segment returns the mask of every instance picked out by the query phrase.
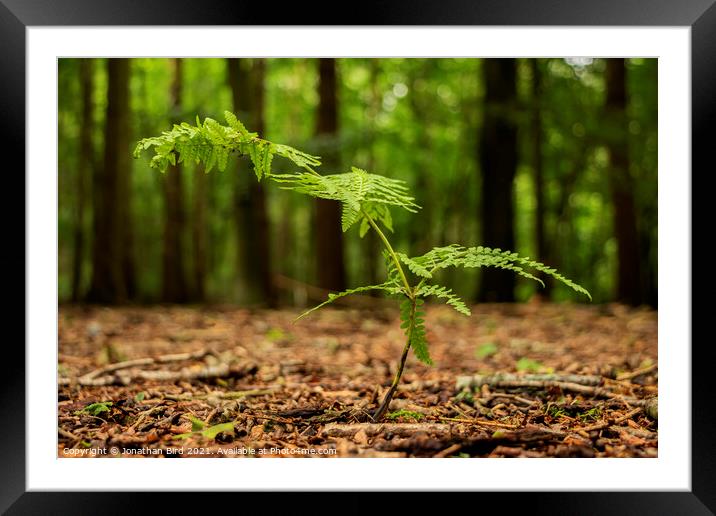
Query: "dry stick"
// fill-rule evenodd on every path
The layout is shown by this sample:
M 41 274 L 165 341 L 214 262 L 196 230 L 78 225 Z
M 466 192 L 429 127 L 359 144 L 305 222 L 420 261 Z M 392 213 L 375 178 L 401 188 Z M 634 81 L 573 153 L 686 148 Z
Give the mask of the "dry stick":
M 495 399 L 501 398 L 505 398 L 509 400 L 519 401 L 522 404 L 530 406 L 538 403 L 537 400 L 531 400 L 520 396 L 515 394 L 505 393 L 492 393 L 485 398 L 477 398 L 481 401 L 489 402 Z
M 152 357 L 136 359 L 110 364 L 92 371 L 80 377 L 82 379 L 89 379 L 97 377 L 101 374 L 137 366 L 151 365 L 157 363 L 165 363 L 179 361 L 183 361 L 202 358 L 207 355 L 215 353 L 211 350 L 204 350 L 195 352 L 167 355 L 156 357 Z
M 58 427 L 58 434 L 66 438 L 75 440 L 76 441 L 80 441 L 81 439 L 82 438 L 70 432 Z
M 447 405 L 446 403 L 446 408 L 450 408 L 454 410 L 459 413 L 459 415 L 463 416 L 464 418 L 468 419 L 469 417 L 465 412 L 453 404 L 452 403 L 448 403 Z
M 160 411 L 166 407 L 161 402 L 151 408 L 140 413 L 138 419 L 127 429 L 133 429 L 137 428 L 140 424 L 146 420 L 146 418 L 156 412 Z
M 370 437 L 375 436 L 381 433 L 391 433 L 396 436 L 401 437 L 410 437 L 415 435 L 415 433 L 420 431 L 424 432 L 444 435 L 450 433 L 450 425 L 444 424 L 409 424 L 387 423 L 380 424 L 374 423 L 360 423 L 358 424 L 329 424 L 323 429 L 322 434 L 327 437 L 352 437 L 358 432 L 362 430 Z
M 492 386 L 499 387 L 505 382 L 551 382 L 575 384 L 595 387 L 601 385 L 604 379 L 600 376 L 594 375 L 554 374 L 529 374 L 525 375 L 505 374 L 459 376 L 456 381 L 456 389 L 461 390 L 465 388 L 478 388 L 485 384 Z
M 610 398 L 618 396 L 607 389 L 597 387 L 593 387 L 572 382 L 545 380 L 504 380 L 495 378 L 481 384 L 474 383 L 468 384 L 460 381 L 457 385 L 459 389 L 485 384 L 495 388 L 522 388 L 526 387 L 543 389 L 549 387 L 557 387 L 561 389 L 579 393 Z M 479 377 L 483 379 L 488 379 L 491 377 Z
M 58 378 L 58 385 L 70 385 L 75 383 L 82 386 L 128 385 L 138 380 L 170 381 L 204 379 L 219 378 L 228 376 L 235 372 L 241 372 L 238 370 L 234 370 L 229 364 L 220 364 L 207 366 L 199 369 L 183 368 L 178 371 L 168 371 L 164 370 L 152 371 L 138 371 L 132 374 L 126 373 L 120 373 L 92 378 L 80 377 L 75 379 L 67 378 Z
M 652 364 L 652 365 L 633 371 L 629 373 L 624 373 L 617 376 L 616 380 L 619 381 L 631 380 L 632 379 L 649 373 L 657 369 L 657 364 Z
M 68 385 L 76 383 L 85 386 L 102 386 L 111 385 L 117 382 L 118 378 L 114 375 L 108 375 L 98 378 L 99 375 L 104 373 L 113 372 L 132 367 L 147 365 L 151 365 L 157 363 L 165 363 L 203 358 L 206 355 L 215 353 L 211 350 L 202 350 L 197 352 L 167 355 L 158 357 L 151 357 L 131 360 L 115 363 L 96 369 L 77 378 L 60 377 L 58 380 L 58 385 Z M 138 378 L 152 379 L 152 372 L 144 371 L 139 373 Z M 134 378 L 123 378 L 120 383 L 130 383 Z M 182 376 L 174 379 L 184 379 Z M 155 379 L 165 379 L 160 377 Z
M 630 419 L 634 416 L 642 411 L 642 407 L 638 407 L 619 417 L 612 421 L 608 420 L 586 427 L 580 428 L 579 430 L 586 432 L 603 429 L 611 426 L 614 424 L 618 424 Z
M 522 433 L 523 434 L 537 434 L 538 438 L 542 434 L 550 435 L 556 438 L 563 438 L 567 436 L 567 433 L 559 430 L 554 430 L 550 428 L 542 426 L 530 424 L 524 427 L 522 427 L 515 432 L 508 433 L 504 434 L 509 437 L 510 436 L 520 437 Z M 525 437 L 532 437 L 534 436 L 528 435 Z
M 441 421 L 446 421 L 462 423 L 481 425 L 499 427 L 503 428 L 516 429 L 521 427 L 518 425 L 509 424 L 486 420 L 458 418 L 444 417 L 437 418 Z
M 204 421 L 205 425 L 209 425 L 209 424 L 211 420 L 215 415 L 218 411 L 217 407 L 216 409 L 215 407 L 214 409 L 210 411 L 208 415 L 205 419 Z
M 215 391 L 202 395 L 182 394 L 178 395 L 166 394 L 162 397 L 166 399 L 174 401 L 183 401 L 204 400 L 214 398 L 222 400 L 233 400 L 251 396 L 258 396 L 272 394 L 278 389 L 259 389 L 240 391 L 231 391 L 227 392 Z
M 263 419 L 277 422 L 287 424 L 293 424 L 294 420 L 266 414 L 247 413 L 246 416 L 253 418 L 259 419 Z
M 463 445 L 459 443 L 458 444 L 454 444 L 443 450 L 437 453 L 432 457 L 434 458 L 445 458 L 457 452 L 461 449 Z

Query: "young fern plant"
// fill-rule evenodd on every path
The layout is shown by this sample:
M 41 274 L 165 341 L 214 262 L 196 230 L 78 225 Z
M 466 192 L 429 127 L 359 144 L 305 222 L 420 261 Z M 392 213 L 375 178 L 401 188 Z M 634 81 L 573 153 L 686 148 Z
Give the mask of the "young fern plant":
M 390 208 L 396 208 L 415 213 L 420 209 L 404 182 L 368 172 L 355 167 L 346 173 L 322 175 L 315 170 L 321 163 L 319 158 L 285 145 L 269 142 L 248 129 L 228 110 L 225 114 L 226 125 L 207 117 L 202 123 L 197 116 L 196 125 L 182 123 L 158 136 L 140 140 L 133 154 L 137 158 L 144 151 L 153 147 L 154 153 L 149 165 L 164 172 L 170 164 L 193 161 L 204 164 L 206 173 L 215 168 L 225 170 L 230 154 L 248 156 L 252 162 L 257 180 L 267 179 L 276 183 L 280 188 L 319 198 L 339 201 L 342 206 L 342 228 L 344 232 L 357 225 L 361 238 L 370 230 L 375 231 L 383 243 L 387 266 L 387 277 L 383 283 L 354 288 L 338 293 L 330 293 L 326 301 L 300 315 L 299 319 L 344 296 L 374 290 L 382 291 L 399 300 L 401 325 L 406 339 L 398 367 L 391 384 L 373 415 L 375 422 L 383 417 L 398 387 L 410 349 L 421 362 L 431 365 L 424 319 L 424 299 L 433 297 L 444 302 L 461 314 L 470 315 L 470 309 L 452 290 L 440 285 L 434 277 L 443 269 L 489 267 L 505 269 L 532 280 L 543 283 L 534 273 L 540 272 L 591 298 L 588 291 L 544 264 L 510 251 L 479 246 L 466 248 L 457 244 L 435 248 L 420 256 L 412 257 L 394 250 L 383 229 L 393 232 Z M 274 174 L 271 169 L 275 155 L 285 158 L 298 168 L 294 173 Z

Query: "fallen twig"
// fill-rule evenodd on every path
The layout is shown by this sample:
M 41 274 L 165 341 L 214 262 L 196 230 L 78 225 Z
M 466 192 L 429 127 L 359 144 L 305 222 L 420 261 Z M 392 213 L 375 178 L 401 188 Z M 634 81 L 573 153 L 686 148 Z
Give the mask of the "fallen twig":
M 600 430 L 612 426 L 612 425 L 621 423 L 631 418 L 643 410 L 641 407 L 638 407 L 625 414 L 613 420 L 608 419 L 599 423 L 585 427 L 578 428 L 584 432 L 588 432 L 596 430 Z
M 264 414 L 248 413 L 247 416 L 258 419 L 261 419 L 273 421 L 285 424 L 293 424 L 294 420 L 268 414 Z
M 110 364 L 94 370 L 80 377 L 80 379 L 89 379 L 94 378 L 102 374 L 132 367 L 151 365 L 157 363 L 164 363 L 196 359 L 200 359 L 209 354 L 214 354 L 213 350 L 205 350 L 195 352 L 167 355 L 156 357 L 151 357 L 129 360 Z
M 493 439 L 504 439 L 512 441 L 517 441 L 526 442 L 542 440 L 548 437 L 562 439 L 567 436 L 567 433 L 558 430 L 554 430 L 543 426 L 531 425 L 527 425 L 527 426 L 507 432 L 497 431 L 501 433 L 493 435 Z
M 652 365 L 627 373 L 623 373 L 618 375 L 616 380 L 620 381 L 631 380 L 634 378 L 653 372 L 658 368 L 657 364 L 652 364 Z
M 487 375 L 459 376 L 456 381 L 456 389 L 459 391 L 465 388 L 479 388 L 483 385 L 487 385 L 493 387 L 516 386 L 539 386 L 534 383 L 542 383 L 546 386 L 550 386 L 556 383 L 562 384 L 564 383 L 595 387 L 603 384 L 603 377 L 594 375 L 554 374 L 528 374 L 524 375 L 508 374 L 494 374 Z
M 264 389 L 259 389 L 240 391 L 230 391 L 226 392 L 220 391 L 215 391 L 205 394 L 178 394 L 180 395 L 165 394 L 163 398 L 174 401 L 182 401 L 205 400 L 209 399 L 230 400 L 241 399 L 245 397 L 273 394 L 278 389 L 272 388 L 268 388 Z
M 450 425 L 442 424 L 397 424 L 385 423 L 381 424 L 375 423 L 359 423 L 357 424 L 329 424 L 323 429 L 322 434 L 327 437 L 352 437 L 358 432 L 362 430 L 369 437 L 375 436 L 383 432 L 392 434 L 399 437 L 408 437 L 412 436 L 417 432 L 425 432 L 439 434 L 450 434 Z
M 82 438 L 70 432 L 58 427 L 58 434 L 62 436 L 63 437 L 74 440 L 75 442 L 79 442 Z
M 145 421 L 147 417 L 166 408 L 161 402 L 154 406 L 149 409 L 144 411 L 139 414 L 136 420 L 128 429 L 134 429 L 138 427 L 141 423 Z
M 443 421 L 455 422 L 462 423 L 480 425 L 498 427 L 503 428 L 516 429 L 521 427 L 519 425 L 509 424 L 486 420 L 476 419 L 457 418 L 445 417 L 438 417 L 438 420 Z
M 457 443 L 459 444 L 454 444 L 443 450 L 437 453 L 432 457 L 436 458 L 445 458 L 458 452 L 462 447 L 462 443 Z
M 600 382 L 602 377 L 586 377 L 579 383 L 565 381 L 549 380 L 536 380 L 533 375 L 518 376 L 516 375 L 510 375 L 513 379 L 505 379 L 508 375 L 501 375 L 487 376 L 478 375 L 470 377 L 471 376 L 458 377 L 456 384 L 457 390 L 470 389 L 478 389 L 483 385 L 488 385 L 494 388 L 533 388 L 544 389 L 552 387 L 567 391 L 593 396 L 597 396 L 607 398 L 612 398 L 621 396 L 608 389 L 601 387 L 587 385 L 583 384 L 592 381 L 592 378 L 600 378 Z
M 75 379 L 62 377 L 58 379 L 59 386 L 77 384 L 84 386 L 128 385 L 139 380 L 164 381 L 171 382 L 182 380 L 187 380 L 220 378 L 237 375 L 242 375 L 252 368 L 240 367 L 223 363 L 214 365 L 209 365 L 202 367 L 184 367 L 178 371 L 158 370 L 142 370 L 130 373 L 119 370 L 114 374 L 97 377 L 90 377 L 86 375 Z

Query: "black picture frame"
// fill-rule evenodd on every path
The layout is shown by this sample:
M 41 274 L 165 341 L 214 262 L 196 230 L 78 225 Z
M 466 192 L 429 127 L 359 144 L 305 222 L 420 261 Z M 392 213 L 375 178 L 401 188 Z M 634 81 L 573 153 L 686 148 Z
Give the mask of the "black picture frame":
M 0 0 L 0 112 L 6 153 L 19 161 L 17 167 L 5 167 L 6 201 L 1 204 L 6 250 L 0 257 L 8 302 L 3 314 L 7 328 L 15 328 L 24 342 L 25 300 L 24 278 L 16 272 L 25 269 L 25 224 L 18 224 L 18 213 L 25 213 L 25 176 L 15 171 L 25 169 L 24 153 L 16 150 L 25 148 L 25 91 L 26 29 L 33 26 L 142 25 L 332 25 L 418 25 L 676 26 L 691 27 L 692 117 L 692 178 L 712 172 L 710 128 L 716 123 L 716 0 L 479 0 L 363 2 L 346 17 L 339 16 L 340 3 L 317 2 L 288 4 L 278 9 L 266 9 L 263 3 L 219 0 L 154 0 L 150 2 L 123 0 Z M 711 340 L 667 344 L 692 346 L 692 490 L 687 492 L 661 492 L 473 493 L 467 508 L 486 511 L 491 504 L 530 513 L 571 514 L 713 514 L 716 509 L 716 432 L 710 378 L 715 360 Z M 68 492 L 26 492 L 25 351 L 17 339 L 7 338 L 3 351 L 5 369 L 0 376 L 0 510 L 12 514 L 121 514 L 148 506 L 150 494 Z M 370 511 L 377 505 L 353 492 L 337 506 L 308 497 L 306 492 L 291 494 L 291 506 L 349 512 Z M 186 509 L 198 497 L 181 492 L 162 497 L 162 514 Z M 204 511 L 238 497 L 229 494 L 200 498 Z M 417 494 L 401 498 L 400 511 L 412 511 L 411 505 L 424 503 Z

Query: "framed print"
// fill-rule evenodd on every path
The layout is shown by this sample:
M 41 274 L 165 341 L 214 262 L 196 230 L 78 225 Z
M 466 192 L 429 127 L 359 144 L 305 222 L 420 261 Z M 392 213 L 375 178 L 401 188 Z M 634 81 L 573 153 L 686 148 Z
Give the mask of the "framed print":
M 457 491 L 509 500 L 524 510 L 563 513 L 713 514 L 716 499 L 710 480 L 715 449 L 708 391 L 711 348 L 692 336 L 691 234 L 692 171 L 706 168 L 716 89 L 716 9 L 711 1 L 628 3 L 499 2 L 362 6 L 351 25 L 292 7 L 273 18 L 263 8 L 210 1 L 199 10 L 189 2 L 155 3 L 142 11 L 118 3 L 0 1 L 0 66 L 7 81 L 1 98 L 7 155 L 22 162 L 5 209 L 13 238 L 5 257 L 7 281 L 25 284 L 21 300 L 12 296 L 7 321 L 24 320 L 24 348 L 8 341 L 0 411 L 3 420 L 1 508 L 12 514 L 119 510 L 135 491 L 346 491 L 381 491 Z M 178 508 L 187 501 L 179 495 L 167 503 Z

